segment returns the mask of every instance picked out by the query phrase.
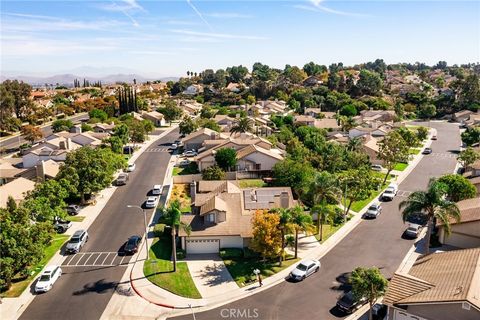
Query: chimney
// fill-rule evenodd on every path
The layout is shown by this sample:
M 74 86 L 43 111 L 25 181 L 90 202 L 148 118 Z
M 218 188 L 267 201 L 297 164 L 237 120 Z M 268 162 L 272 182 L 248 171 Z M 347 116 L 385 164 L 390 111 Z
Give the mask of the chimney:
M 41 182 L 45 181 L 45 171 L 44 162 L 45 161 L 41 160 L 40 161 L 35 168 L 36 168 L 36 173 L 37 181 Z
M 280 207 L 283 208 L 289 208 L 290 206 L 290 198 L 288 192 L 284 192 L 286 191 L 282 192 L 281 191 L 280 198 Z
M 196 182 L 194 181 L 193 180 L 190 184 L 190 189 L 191 203 L 195 203 L 196 193 Z
M 214 132 L 213 131 L 210 135 L 211 140 L 216 140 L 216 133 Z
M 59 144 L 59 149 L 63 150 L 67 150 L 66 143 L 66 141 L 60 141 Z
M 66 150 L 70 150 L 71 144 L 71 140 L 70 138 L 66 138 Z

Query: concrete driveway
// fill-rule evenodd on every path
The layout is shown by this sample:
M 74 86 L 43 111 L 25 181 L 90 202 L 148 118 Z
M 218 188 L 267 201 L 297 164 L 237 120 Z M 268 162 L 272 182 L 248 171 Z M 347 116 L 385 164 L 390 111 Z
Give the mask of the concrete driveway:
M 203 298 L 207 298 L 217 296 L 223 294 L 228 291 L 238 289 L 238 287 L 228 271 L 222 259 L 216 254 L 198 254 L 194 255 L 189 255 L 185 260 L 187 263 L 194 282 L 196 286 Z

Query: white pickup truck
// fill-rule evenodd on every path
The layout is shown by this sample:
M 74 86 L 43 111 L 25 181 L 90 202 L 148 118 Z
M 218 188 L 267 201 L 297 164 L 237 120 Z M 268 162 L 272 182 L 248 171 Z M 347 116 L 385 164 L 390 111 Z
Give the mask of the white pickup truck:
M 389 201 L 393 200 L 398 191 L 398 185 L 394 183 L 391 183 L 384 191 L 381 196 L 381 200 L 386 201 L 386 200 Z

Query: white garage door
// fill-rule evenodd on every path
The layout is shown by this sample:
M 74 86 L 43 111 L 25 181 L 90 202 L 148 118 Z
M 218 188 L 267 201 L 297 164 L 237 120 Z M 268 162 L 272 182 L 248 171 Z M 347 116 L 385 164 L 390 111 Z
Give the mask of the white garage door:
M 187 240 L 186 245 L 186 250 L 187 254 L 192 254 L 213 253 L 218 253 L 219 251 L 219 240 L 217 239 L 199 239 L 197 240 Z

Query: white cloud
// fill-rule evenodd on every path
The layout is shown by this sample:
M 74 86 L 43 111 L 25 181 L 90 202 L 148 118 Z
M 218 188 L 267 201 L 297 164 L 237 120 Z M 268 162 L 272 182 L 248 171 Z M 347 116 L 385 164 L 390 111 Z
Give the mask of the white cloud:
M 355 13 L 336 10 L 330 8 L 323 5 L 322 4 L 325 0 L 309 0 L 307 4 L 298 4 L 293 6 L 293 7 L 298 9 L 316 12 L 324 12 L 333 14 L 346 16 L 361 17 L 367 17 L 371 15 L 365 14 Z
M 188 30 L 184 30 L 174 29 L 169 31 L 172 31 L 170 32 L 192 36 L 207 37 L 221 39 L 234 39 L 255 40 L 263 40 L 267 39 L 267 38 L 259 36 L 245 35 L 238 35 L 232 34 L 218 33 L 200 32 Z

